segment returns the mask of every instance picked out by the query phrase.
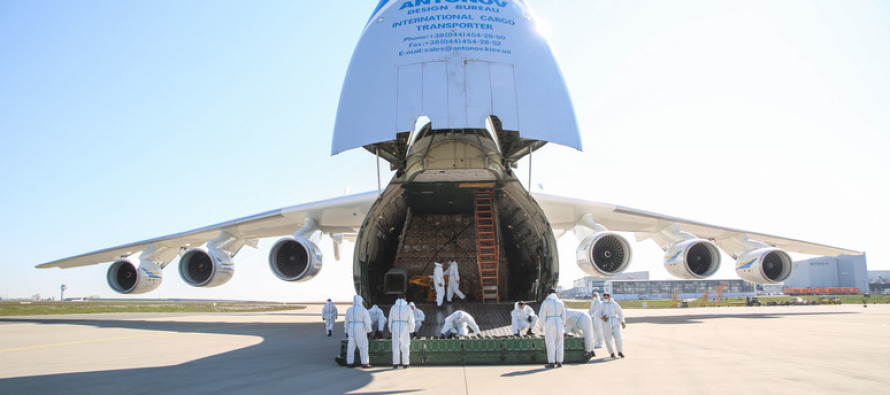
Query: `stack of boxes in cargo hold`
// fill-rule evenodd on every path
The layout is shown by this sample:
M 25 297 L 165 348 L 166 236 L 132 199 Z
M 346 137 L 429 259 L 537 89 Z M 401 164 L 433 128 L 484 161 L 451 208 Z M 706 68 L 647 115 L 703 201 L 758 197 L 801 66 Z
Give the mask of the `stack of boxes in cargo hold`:
M 393 268 L 402 268 L 408 271 L 409 278 L 415 276 L 428 276 L 433 274 L 433 262 L 442 262 L 444 271 L 448 269 L 444 259 L 452 258 L 458 263 L 460 275 L 460 289 L 466 294 L 468 300 L 482 301 L 482 292 L 479 268 L 477 264 L 477 244 L 474 214 L 417 214 L 409 213 L 403 232 Z M 428 290 L 413 284 L 408 288 L 408 299 L 417 301 L 428 300 L 427 295 Z M 506 264 L 502 258 L 499 263 L 499 276 L 502 280 L 501 285 L 506 284 Z M 500 291 L 502 296 L 507 292 L 503 287 Z

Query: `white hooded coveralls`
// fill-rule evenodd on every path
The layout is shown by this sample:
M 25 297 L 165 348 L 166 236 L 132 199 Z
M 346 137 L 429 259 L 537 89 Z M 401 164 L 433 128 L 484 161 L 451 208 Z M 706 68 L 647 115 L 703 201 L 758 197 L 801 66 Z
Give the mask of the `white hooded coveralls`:
M 591 318 L 593 326 L 594 332 L 595 348 L 601 348 L 603 341 L 603 333 L 602 320 L 598 319 L 601 315 L 602 301 L 597 295 L 591 303 L 588 313 Z
M 424 320 L 425 320 L 425 315 L 423 311 L 417 308 L 413 302 L 409 303 L 409 305 L 412 309 L 415 321 L 414 332 L 419 334 Z
M 335 322 L 338 317 L 338 311 L 335 305 L 331 301 L 327 301 L 322 310 L 322 317 L 325 322 L 326 333 L 332 331 L 334 327 Z
M 441 335 L 447 335 L 450 333 L 454 333 L 460 336 L 468 336 L 468 326 L 472 329 L 474 333 L 478 335 L 481 332 L 474 318 L 469 314 L 461 310 L 457 310 L 446 318 L 445 322 L 441 331 Z
M 551 293 L 541 304 L 539 314 L 538 327 L 543 327 L 545 338 L 545 343 L 547 351 L 548 363 L 562 363 L 564 359 L 564 334 L 566 318 L 564 303 L 558 297 L 555 293 Z
M 615 347 L 619 353 L 623 353 L 623 341 L 621 335 L 621 324 L 626 322 L 623 311 L 618 303 L 613 300 L 602 302 L 600 317 L 606 317 L 606 321 L 601 320 L 603 327 L 603 332 L 606 345 L 609 353 L 612 354 L 615 352 L 613 348 L 612 341 L 614 338 Z
M 386 317 L 383 311 L 375 303 L 368 311 L 369 315 L 371 319 L 373 329 L 382 332 L 386 326 Z
M 465 294 L 462 293 L 459 289 L 460 280 L 460 276 L 457 262 L 452 261 L 447 270 L 448 275 L 449 277 L 447 287 L 447 301 L 452 303 L 453 296 L 456 295 L 462 300 L 466 298 Z
M 514 309 L 511 313 L 512 319 L 512 329 L 514 334 L 521 334 L 521 332 L 536 326 L 538 317 L 530 306 L 524 305 L 522 309 L 519 309 L 519 301 L 514 304 Z
M 368 346 L 368 333 L 372 332 L 371 320 L 367 310 L 363 306 L 363 298 L 359 295 L 355 295 L 353 299 L 353 305 L 346 310 L 344 329 L 348 337 L 347 350 L 347 364 L 352 365 L 354 361 L 355 348 L 358 347 L 360 354 L 361 362 L 364 366 L 369 364 Z
M 585 348 L 587 352 L 591 352 L 595 349 L 593 324 L 590 316 L 587 312 L 580 310 L 566 308 L 566 321 L 565 332 L 571 334 L 584 337 Z
M 415 323 L 414 314 L 404 299 L 397 299 L 389 313 L 389 328 L 392 338 L 393 365 L 401 365 L 399 364 L 409 365 L 410 357 L 410 335 L 415 329 Z
M 434 262 L 433 279 L 434 287 L 435 285 L 437 306 L 441 306 L 445 295 L 445 287 L 444 274 L 441 263 Z

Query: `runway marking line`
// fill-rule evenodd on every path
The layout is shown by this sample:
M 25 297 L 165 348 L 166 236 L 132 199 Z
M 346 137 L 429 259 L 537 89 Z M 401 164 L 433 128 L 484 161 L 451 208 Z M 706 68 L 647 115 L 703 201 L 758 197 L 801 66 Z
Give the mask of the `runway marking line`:
M 113 337 L 88 340 L 46 344 L 22 347 L 0 349 L 0 353 L 4 352 L 24 350 L 44 348 L 63 346 L 80 344 L 93 343 L 105 341 L 121 340 L 139 338 L 160 336 L 181 335 L 185 333 L 179 332 L 172 333 L 161 333 L 137 335 Z

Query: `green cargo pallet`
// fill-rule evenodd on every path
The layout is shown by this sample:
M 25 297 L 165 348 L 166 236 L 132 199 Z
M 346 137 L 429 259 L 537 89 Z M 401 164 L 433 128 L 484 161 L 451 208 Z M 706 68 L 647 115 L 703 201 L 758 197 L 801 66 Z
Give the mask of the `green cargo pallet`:
M 481 365 L 504 364 L 543 364 L 547 362 L 545 343 L 543 337 L 525 336 L 496 338 L 492 337 L 473 337 L 448 339 L 428 338 L 416 338 L 411 341 L 410 365 Z M 369 358 L 372 365 L 386 366 L 392 364 L 391 339 L 369 339 Z M 564 343 L 564 363 L 587 363 L 591 358 L 586 352 L 583 338 L 567 337 Z M 340 351 L 335 361 L 342 366 L 346 366 L 347 340 L 342 340 Z M 360 359 L 356 349 L 354 362 L 359 363 Z

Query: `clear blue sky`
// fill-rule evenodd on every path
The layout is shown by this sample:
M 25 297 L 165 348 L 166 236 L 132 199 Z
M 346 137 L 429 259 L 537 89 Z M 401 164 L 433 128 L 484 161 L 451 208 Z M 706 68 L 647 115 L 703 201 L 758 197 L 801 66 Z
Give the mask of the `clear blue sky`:
M 36 270 L 33 265 L 80 253 L 178 232 L 266 210 L 375 189 L 374 157 L 358 149 L 330 158 L 330 142 L 339 93 L 352 50 L 377 0 L 352 0 L 340 2 L 242 1 L 141 2 L 133 1 L 13 1 L 0 2 L 0 247 L 0 296 L 58 295 L 59 284 L 69 285 L 68 296 L 116 296 L 105 284 L 106 265 L 66 270 Z M 890 211 L 887 207 L 890 136 L 890 7 L 885 1 L 614 1 L 528 0 L 560 60 L 580 124 L 585 152 L 550 145 L 535 155 L 533 180 L 548 192 L 613 203 L 711 223 L 868 251 L 869 269 L 890 269 L 885 237 Z M 333 297 L 346 301 L 351 293 L 351 252 L 341 263 L 328 259 L 321 275 L 309 283 L 290 284 L 275 279 L 265 262 L 270 240 L 255 251 L 247 247 L 238 257 L 235 279 L 215 289 L 194 289 L 181 283 L 175 260 L 165 271 L 164 285 L 148 297 L 190 297 L 300 301 Z M 633 271 L 650 270 L 655 278 L 666 278 L 658 248 L 649 242 L 636 245 Z M 560 241 L 563 286 L 582 275 L 572 261 L 576 241 L 569 235 Z M 736 278 L 727 256 L 718 278 Z

